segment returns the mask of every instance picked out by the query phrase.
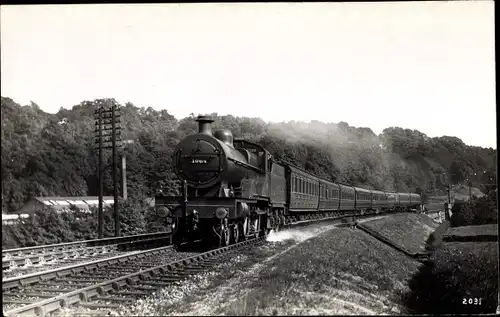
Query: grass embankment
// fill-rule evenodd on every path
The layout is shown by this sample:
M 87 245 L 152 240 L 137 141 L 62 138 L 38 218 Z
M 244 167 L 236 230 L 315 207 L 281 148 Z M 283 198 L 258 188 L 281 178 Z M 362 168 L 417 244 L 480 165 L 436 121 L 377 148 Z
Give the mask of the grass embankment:
M 465 241 L 472 242 L 489 241 L 493 242 L 498 241 L 498 224 L 488 224 L 490 225 L 485 225 L 465 226 L 449 228 L 444 235 L 443 238 L 446 241 Z
M 431 234 L 435 231 L 439 224 L 435 222 L 427 216 L 422 214 L 408 213 L 392 214 L 384 218 L 367 221 L 361 224 L 376 232 L 387 239 L 394 244 L 412 253 L 417 253 L 425 250 L 426 242 Z
M 248 250 L 237 257 L 241 258 L 217 273 L 218 278 L 209 282 L 177 301 L 172 301 L 172 295 L 167 293 L 160 294 L 135 308 L 132 313 L 144 315 L 311 315 L 326 314 L 396 314 L 405 311 L 405 307 L 400 304 L 407 289 L 405 283 L 418 269 L 418 263 L 376 240 L 362 231 L 349 228 L 335 228 L 327 232 L 298 244 L 289 245 L 277 251 L 274 246 L 282 242 Z

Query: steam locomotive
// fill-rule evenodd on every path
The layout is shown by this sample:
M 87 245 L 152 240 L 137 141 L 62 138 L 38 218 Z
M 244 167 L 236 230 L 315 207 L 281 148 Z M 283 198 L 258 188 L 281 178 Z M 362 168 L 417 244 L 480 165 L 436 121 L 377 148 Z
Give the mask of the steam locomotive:
M 241 241 L 253 236 L 261 236 L 292 222 L 303 221 L 327 216 L 360 215 L 367 212 L 374 213 L 418 209 L 422 203 L 420 195 L 412 193 L 397 193 L 366 189 L 329 182 L 289 163 L 277 160 L 265 149 L 259 145 L 245 140 L 234 140 L 231 132 L 227 130 L 219 130 L 212 133 L 211 125 L 213 118 L 206 116 L 198 116 L 198 133 L 188 136 L 180 142 L 174 150 L 173 161 L 175 171 L 182 183 L 182 196 L 155 196 L 155 204 L 158 215 L 166 218 L 172 228 L 174 245 L 178 246 L 182 243 L 208 239 L 219 246 L 224 246 Z

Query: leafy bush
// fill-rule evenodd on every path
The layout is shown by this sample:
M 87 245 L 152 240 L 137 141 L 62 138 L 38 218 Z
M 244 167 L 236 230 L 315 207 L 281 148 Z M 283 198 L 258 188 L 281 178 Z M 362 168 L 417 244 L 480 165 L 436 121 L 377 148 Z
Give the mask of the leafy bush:
M 476 225 L 493 224 L 498 223 L 498 211 L 496 193 L 492 191 L 486 195 L 478 198 L 474 196 L 472 198 L 469 202 L 455 202 L 452 210 L 451 225 L 454 227 Z
M 466 314 L 495 313 L 498 295 L 498 244 L 490 242 L 459 243 L 446 243 L 437 248 L 431 257 L 430 262 L 420 268 L 418 273 L 414 275 L 410 283 L 411 292 L 407 294 L 406 304 L 413 312 L 421 314 Z M 469 299 L 477 299 L 477 305 L 468 304 Z M 479 299 L 482 300 L 479 306 Z M 466 299 L 466 305 L 463 304 Z

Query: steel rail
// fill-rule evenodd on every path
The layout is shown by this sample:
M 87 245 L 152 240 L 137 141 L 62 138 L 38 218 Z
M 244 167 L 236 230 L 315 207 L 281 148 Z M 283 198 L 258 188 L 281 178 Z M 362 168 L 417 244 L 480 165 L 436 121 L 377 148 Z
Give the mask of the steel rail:
M 116 291 L 128 285 L 133 285 L 163 275 L 169 275 L 173 281 L 185 278 L 186 274 L 178 274 L 179 270 L 185 269 L 187 274 L 201 271 L 207 266 L 196 267 L 197 262 L 208 260 L 213 257 L 228 253 L 259 242 L 264 241 L 265 237 L 259 237 L 232 245 L 208 251 L 203 253 L 142 270 L 141 270 L 93 285 L 53 297 L 8 311 L 4 312 L 4 316 L 34 316 L 42 316 L 65 307 L 88 301 L 95 297 L 104 296 L 111 291 Z M 162 288 L 166 283 L 153 283 Z M 143 251 L 143 254 L 147 252 L 151 253 L 152 251 Z M 132 256 L 138 257 L 139 253 Z
M 37 264 L 43 261 L 50 261 L 56 259 L 61 259 L 75 255 L 76 255 L 101 254 L 108 251 L 116 251 L 120 246 L 130 244 L 136 244 L 140 243 L 145 244 L 170 238 L 170 234 L 161 234 L 147 235 L 141 235 L 142 240 L 136 237 L 138 236 L 131 236 L 135 238 L 122 239 L 121 241 L 109 241 L 105 243 L 110 243 L 112 244 L 107 244 L 92 246 L 81 246 L 80 244 L 76 244 L 73 248 L 64 249 L 56 251 L 32 254 L 32 253 L 21 256 L 6 258 L 2 259 L 2 269 L 5 270 L 9 269 L 13 266 L 20 266 L 25 265 L 28 263 Z
M 62 250 L 68 247 L 76 247 L 97 246 L 115 244 L 128 242 L 132 242 L 138 240 L 146 238 L 163 237 L 167 237 L 172 233 L 168 232 L 157 232 L 155 233 L 150 233 L 135 235 L 119 237 L 112 237 L 100 239 L 87 240 L 54 244 L 10 249 L 2 249 L 2 258 L 8 255 L 17 254 L 25 254 L 28 252 L 32 254 L 34 251 L 42 252 L 47 250 L 50 251 Z

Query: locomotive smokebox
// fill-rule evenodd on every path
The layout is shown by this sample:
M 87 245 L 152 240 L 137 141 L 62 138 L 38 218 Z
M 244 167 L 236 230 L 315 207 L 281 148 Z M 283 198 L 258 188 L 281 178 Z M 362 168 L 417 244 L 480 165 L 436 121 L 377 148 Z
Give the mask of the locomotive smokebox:
M 199 122 L 198 123 L 198 133 L 202 134 L 211 135 L 212 135 L 211 123 L 214 122 L 214 121 L 211 116 L 209 116 L 199 115 L 195 121 Z

